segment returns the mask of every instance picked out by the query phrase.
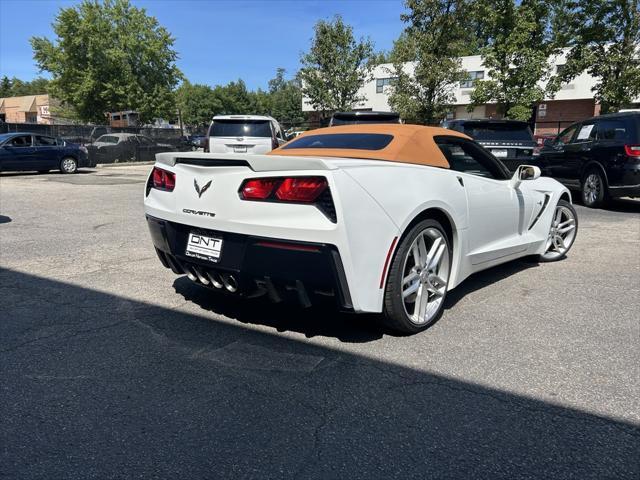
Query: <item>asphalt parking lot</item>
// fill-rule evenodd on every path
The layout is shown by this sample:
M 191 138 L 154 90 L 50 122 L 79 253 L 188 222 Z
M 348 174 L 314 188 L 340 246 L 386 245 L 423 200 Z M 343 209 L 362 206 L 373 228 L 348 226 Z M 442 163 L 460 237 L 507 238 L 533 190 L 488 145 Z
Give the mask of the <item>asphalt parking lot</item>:
M 609 211 L 577 207 L 581 229 L 568 259 L 550 265 L 518 261 L 473 276 L 449 294 L 443 318 L 427 332 L 411 337 L 396 337 L 377 326 L 371 317 L 339 314 L 328 308 L 302 310 L 293 306 L 274 306 L 259 300 L 241 302 L 218 296 L 163 268 L 153 252 L 143 214 L 143 187 L 148 166 L 105 168 L 75 175 L 0 174 L 0 376 L 0 477 L 5 478 L 524 478 L 640 478 L 640 202 L 619 202 Z

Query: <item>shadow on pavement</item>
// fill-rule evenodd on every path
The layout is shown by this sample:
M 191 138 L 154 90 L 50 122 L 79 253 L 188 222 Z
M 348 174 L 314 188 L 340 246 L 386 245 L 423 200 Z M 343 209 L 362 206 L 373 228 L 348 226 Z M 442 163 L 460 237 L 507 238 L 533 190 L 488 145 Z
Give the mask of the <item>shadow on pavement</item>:
M 3 301 L 0 325 L 2 427 L 0 431 L 2 475 L 8 478 L 387 478 L 639 478 L 638 455 L 640 432 L 638 426 L 490 388 L 316 345 L 306 339 L 294 340 L 219 321 L 210 314 L 199 316 L 0 268 L 0 289 Z M 252 323 L 267 324 L 276 312 L 250 306 L 238 316 Z M 358 322 L 338 321 L 331 327 L 335 336 L 353 337 Z M 187 289 L 186 298 L 199 294 Z M 374 329 L 362 335 L 378 335 Z M 214 306 L 225 311 L 221 301 Z
M 344 342 L 351 343 L 369 342 L 382 338 L 385 330 L 372 315 L 358 315 L 338 312 L 334 303 L 328 299 L 325 305 L 316 305 L 312 308 L 299 308 L 295 302 L 272 303 L 264 297 L 246 300 L 202 287 L 189 280 L 185 275 L 176 279 L 173 285 L 176 292 L 186 300 L 195 303 L 203 309 L 247 324 L 257 324 L 271 327 L 280 332 L 290 331 L 304 334 L 308 338 L 319 336 L 334 337 Z
M 50 171 L 46 172 L 31 171 L 7 172 L 0 172 L 0 178 L 7 177 L 26 177 L 37 176 L 66 175 L 61 172 L 52 168 Z M 95 173 L 96 170 L 84 167 L 80 167 L 74 175 Z

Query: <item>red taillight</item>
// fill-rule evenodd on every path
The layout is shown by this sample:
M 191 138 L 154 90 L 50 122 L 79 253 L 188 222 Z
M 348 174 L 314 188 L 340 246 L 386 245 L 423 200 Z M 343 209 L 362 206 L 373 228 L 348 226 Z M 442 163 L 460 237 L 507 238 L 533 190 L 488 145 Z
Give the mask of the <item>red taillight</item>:
M 314 202 L 327 187 L 327 180 L 322 177 L 294 177 L 284 179 L 276 191 L 276 196 L 279 200 L 297 202 Z
M 626 155 L 636 157 L 640 157 L 640 145 L 625 145 L 625 151 Z
M 333 224 L 337 222 L 336 210 L 326 177 L 309 176 L 307 177 L 270 177 L 250 179 L 245 180 L 240 187 L 239 192 L 240 198 L 245 200 L 275 202 L 283 202 L 314 204 Z
M 160 190 L 169 191 L 173 191 L 175 187 L 175 174 L 171 172 L 161 169 L 155 166 L 152 172 L 152 176 L 153 188 Z
M 262 179 L 252 179 L 245 182 L 241 189 L 241 195 L 243 199 L 252 200 L 263 200 L 267 199 L 271 196 L 274 189 L 281 179 L 273 178 L 264 178 Z
M 241 198 L 248 200 L 266 200 L 290 202 L 310 203 L 316 201 L 321 194 L 329 187 L 326 178 L 322 177 L 272 177 L 270 178 L 247 179 L 242 185 L 240 189 Z

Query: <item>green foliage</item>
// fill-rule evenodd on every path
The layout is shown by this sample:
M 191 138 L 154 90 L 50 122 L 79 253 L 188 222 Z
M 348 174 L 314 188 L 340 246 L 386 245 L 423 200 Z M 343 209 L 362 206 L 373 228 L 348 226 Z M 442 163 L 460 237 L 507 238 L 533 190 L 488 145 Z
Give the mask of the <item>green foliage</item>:
M 282 68 L 278 68 L 275 77 L 269 81 L 269 94 L 271 101 L 271 107 L 270 114 L 275 118 L 286 126 L 303 122 L 305 118 L 302 109 L 302 92 L 299 79 L 295 78 L 288 81 L 285 77 L 286 71 Z
M 222 108 L 222 102 L 210 86 L 198 84 L 192 84 L 186 79 L 176 91 L 176 100 L 184 124 L 195 129 L 206 127 L 212 119 L 213 114 L 220 112 Z
M 409 11 L 400 18 L 409 25 L 395 43 L 391 56 L 394 67 L 390 73 L 397 78 L 392 85 L 389 103 L 407 122 L 433 124 L 444 118 L 455 98 L 453 91 L 455 83 L 465 78 L 458 57 L 465 52 L 469 44 L 469 31 L 464 20 L 470 4 L 465 0 L 406 0 L 406 6 Z M 414 62 L 415 67 L 413 71 L 404 67 L 404 62 Z
M 592 0 L 588 2 L 567 1 L 563 14 L 566 38 L 572 45 L 562 75 L 555 80 L 556 85 L 567 82 L 585 70 L 598 80 L 593 90 L 596 99 L 601 105 L 602 113 L 612 112 L 629 105 L 640 96 L 640 9 L 638 0 Z
M 249 91 L 242 80 L 237 80 L 226 85 L 211 87 L 206 85 L 192 84 L 186 80 L 182 84 L 176 91 L 176 100 L 181 113 L 184 124 L 194 129 L 201 129 L 208 125 L 214 115 L 225 114 L 244 114 L 269 115 L 286 124 L 303 122 L 304 118 L 301 108 L 302 96 L 298 80 L 286 80 L 284 69 L 278 67 L 275 79 L 269 80 L 269 91 L 259 90 Z
M 106 111 L 134 110 L 139 112 L 141 120 L 145 122 L 157 117 L 173 117 L 175 113 L 175 102 L 173 91 L 182 76 L 175 64 L 177 54 L 173 47 L 174 40 L 166 29 L 160 26 L 155 18 L 147 15 L 144 9 L 133 7 L 128 0 L 104 0 L 104 2 L 84 0 L 78 5 L 60 10 L 52 26 L 57 38 L 53 41 L 43 37 L 33 37 L 31 41 L 35 60 L 40 68 L 51 73 L 50 94 L 74 108 L 80 118 L 85 121 L 104 122 Z
M 3 76 L 0 80 L 0 98 L 17 96 L 38 95 L 47 94 L 49 89 L 49 80 L 39 77 L 31 81 L 23 81 L 15 77 L 10 79 L 6 76 Z
M 300 72 L 300 77 L 302 84 L 302 91 L 314 108 L 324 114 L 330 111 L 350 110 L 358 103 L 366 99 L 358 93 L 359 88 L 371 79 L 374 58 L 372 41 L 365 39 L 355 40 L 352 27 L 344 23 L 340 16 L 336 16 L 332 21 L 318 21 L 314 27 L 315 35 L 309 52 L 302 55 L 301 62 L 303 67 Z
M 558 43 L 552 26 L 555 16 L 552 2 L 545 0 L 478 0 L 473 7 L 478 20 L 480 34 L 489 42 L 481 51 L 483 62 L 488 71 L 490 80 L 477 81 L 471 99 L 470 111 L 476 105 L 496 102 L 498 113 L 507 118 L 526 120 L 530 118 L 534 104 L 544 99 L 547 90 L 541 86 L 539 82 L 546 82 L 551 76 L 551 68 L 548 57 L 558 52 Z M 555 85 L 551 82 L 548 89 L 552 89 Z

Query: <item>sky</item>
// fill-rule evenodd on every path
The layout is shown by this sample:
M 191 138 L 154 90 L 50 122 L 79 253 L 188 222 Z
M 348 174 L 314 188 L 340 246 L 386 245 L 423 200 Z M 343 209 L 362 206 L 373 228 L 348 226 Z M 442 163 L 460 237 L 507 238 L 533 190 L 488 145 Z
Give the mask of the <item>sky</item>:
M 356 37 L 368 37 L 374 42 L 376 50 L 388 50 L 404 28 L 399 15 L 404 11 L 403 0 L 171 0 L 131 0 L 135 6 L 144 8 L 175 36 L 175 48 L 179 55 L 178 66 L 191 82 L 211 85 L 222 84 L 242 78 L 250 89 L 267 88 L 267 81 L 274 76 L 277 67 L 284 67 L 290 77 L 298 70 L 300 53 L 308 50 L 313 34 L 313 27 L 317 20 L 330 18 L 339 13 L 353 27 Z M 0 0 L 0 75 L 30 80 L 41 74 L 33 60 L 29 37 L 44 36 L 54 40 L 51 24 L 60 8 L 76 5 L 78 1 L 56 0 Z

